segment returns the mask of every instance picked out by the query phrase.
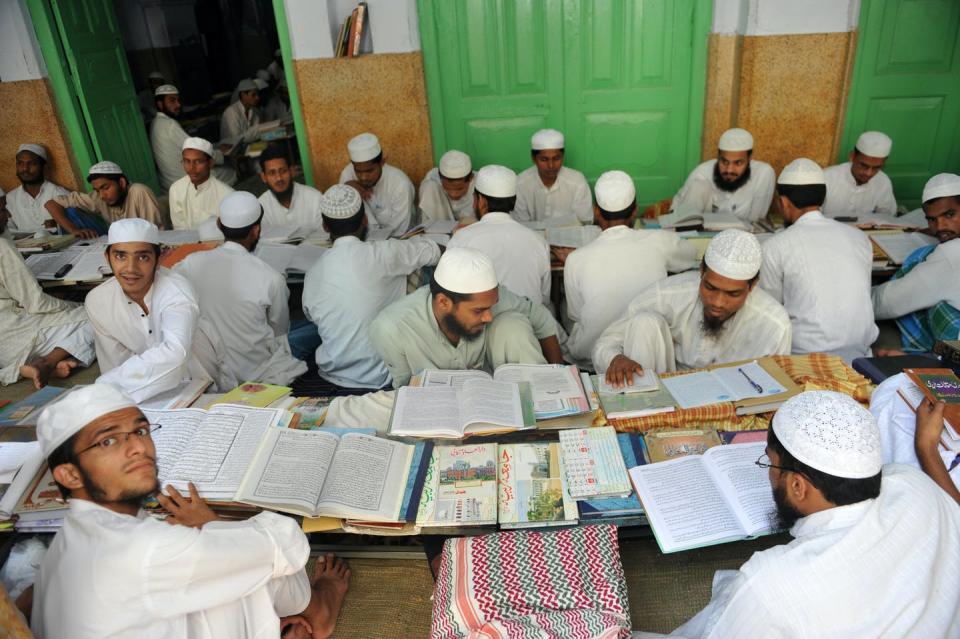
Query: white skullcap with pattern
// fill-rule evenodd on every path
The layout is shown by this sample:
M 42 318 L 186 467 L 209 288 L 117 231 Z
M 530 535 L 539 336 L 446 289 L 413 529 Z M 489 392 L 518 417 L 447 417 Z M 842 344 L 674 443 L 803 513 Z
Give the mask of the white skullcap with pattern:
M 446 250 L 439 261 L 434 274 L 435 281 L 443 288 L 454 293 L 469 294 L 485 292 L 497 288 L 498 282 L 493 263 L 490 258 L 477 250 L 463 247 L 457 247 Z
M 552 129 L 542 129 L 533 134 L 531 141 L 531 146 L 532 150 L 537 151 L 549 149 L 563 149 L 565 142 L 564 134 L 558 130 Z
M 735 152 L 752 150 L 754 143 L 753 137 L 747 130 L 740 128 L 733 128 L 724 132 L 721 136 L 718 143 L 718 150 L 725 151 Z
M 330 187 L 321 197 L 319 206 L 321 214 L 325 217 L 332 219 L 349 219 L 358 213 L 362 205 L 361 197 L 358 191 L 352 187 L 344 184 L 339 184 Z
M 372 161 L 381 154 L 382 150 L 378 137 L 374 134 L 366 132 L 358 135 L 351 139 L 348 143 L 348 153 L 351 161 L 356 163 Z
M 154 92 L 155 97 L 158 97 L 166 95 L 178 95 L 179 91 L 177 87 L 171 84 L 165 84 L 158 86 Z
M 797 158 L 785 166 L 781 172 L 776 184 L 785 185 L 825 185 L 825 176 L 820 166 L 813 160 L 806 158 Z
M 187 149 L 197 150 L 204 153 L 212 158 L 214 155 L 214 151 L 212 143 L 204 138 L 196 137 L 187 137 L 182 144 L 182 150 L 189 150 Z
M 475 191 L 487 197 L 506 198 L 517 196 L 517 176 L 515 172 L 505 166 L 497 165 L 488 165 L 483 167 L 478 171 L 475 184 Z
M 617 170 L 602 173 L 597 180 L 594 191 L 597 204 L 603 211 L 613 213 L 625 210 L 635 201 L 636 192 L 634 182 L 627 173 Z
M 472 170 L 472 165 L 470 156 L 462 151 L 456 150 L 448 150 L 440 159 L 438 168 L 441 176 L 450 179 L 459 179 L 468 176 Z
M 874 131 L 868 131 L 861 134 L 856 143 L 856 149 L 861 153 L 867 156 L 881 158 L 885 158 L 889 156 L 892 146 L 892 142 L 891 138 L 882 132 Z
M 755 277 L 759 271 L 762 260 L 762 252 L 759 242 L 754 235 L 745 231 L 736 229 L 727 229 L 715 236 L 710 242 L 703 258 L 707 267 L 716 274 L 735 280 L 749 280 Z
M 108 230 L 108 234 L 107 245 L 129 242 L 143 242 L 158 245 L 160 244 L 158 228 L 152 223 L 147 220 L 140 218 L 124 218 L 111 223 Z
M 930 178 L 925 185 L 922 194 L 922 202 L 925 203 L 936 198 L 960 195 L 960 175 L 949 173 L 941 173 Z
M 91 166 L 88 171 L 88 177 L 94 175 L 123 175 L 123 171 L 119 165 L 111 161 L 106 160 L 97 163 Z

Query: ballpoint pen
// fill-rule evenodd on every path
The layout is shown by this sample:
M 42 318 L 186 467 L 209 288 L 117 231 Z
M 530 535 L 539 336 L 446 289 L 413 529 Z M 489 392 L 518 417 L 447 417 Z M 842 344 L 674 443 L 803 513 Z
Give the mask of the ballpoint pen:
M 756 382 L 752 379 L 749 376 L 743 369 L 738 367 L 738 371 L 745 377 L 750 384 L 757 392 L 762 394 L 764 392 L 762 387 Z

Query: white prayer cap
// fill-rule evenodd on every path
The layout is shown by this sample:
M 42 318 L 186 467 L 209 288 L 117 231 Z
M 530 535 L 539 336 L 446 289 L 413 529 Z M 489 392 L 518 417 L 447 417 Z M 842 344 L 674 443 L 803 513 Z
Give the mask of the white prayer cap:
M 532 150 L 536 151 L 548 149 L 563 149 L 565 141 L 563 133 L 554 129 L 542 129 L 533 134 L 531 141 L 531 146 Z
M 834 391 L 807 391 L 788 399 L 775 414 L 772 421 L 773 431 L 784 448 L 797 460 L 819 471 L 838 477 L 855 479 L 872 477 L 881 471 L 882 457 L 879 430 L 876 420 L 870 412 L 851 397 Z
M 735 152 L 752 150 L 754 142 L 751 134 L 743 128 L 733 128 L 724 132 L 719 139 L 718 150 L 725 151 Z
M 90 167 L 88 171 L 88 177 L 95 175 L 123 175 L 123 171 L 119 165 L 111 161 L 106 160 L 97 163 Z
M 442 177 L 453 179 L 458 179 L 468 176 L 472 170 L 472 165 L 470 157 L 466 153 L 456 150 L 449 150 L 441 158 L 439 164 L 439 172 Z
M 358 213 L 361 207 L 362 201 L 358 191 L 352 187 L 344 184 L 339 184 L 331 187 L 321 196 L 319 206 L 322 216 L 332 219 L 342 220 L 351 218 Z
M 179 91 L 177 87 L 171 84 L 166 84 L 158 86 L 154 93 L 155 97 L 166 95 L 178 95 Z
M 378 137 L 370 132 L 365 132 L 354 137 L 348 143 L 348 153 L 352 162 L 366 162 L 374 159 L 381 154 L 382 151 Z
M 266 69 L 261 69 L 256 72 L 256 78 L 265 81 L 269 81 L 271 75 Z
M 203 138 L 197 137 L 187 137 L 182 144 L 182 150 L 192 149 L 200 151 L 206 154 L 212 158 L 214 155 L 214 151 L 212 143 Z
M 960 196 L 960 175 L 948 173 L 941 173 L 930 178 L 925 185 L 922 194 L 922 202 L 925 203 L 936 198 L 952 196 Z
M 491 290 L 497 287 L 498 283 L 493 262 L 485 255 L 477 250 L 463 247 L 448 248 L 441 257 L 434 272 L 435 281 L 443 288 L 454 293 L 468 294 L 479 293 Z
M 154 224 L 145 219 L 139 218 L 125 218 L 113 222 L 109 225 L 107 246 L 119 243 L 132 242 L 143 242 L 158 245 L 160 244 L 158 229 Z
M 258 77 L 253 80 L 254 83 L 257 89 L 261 91 L 265 89 L 269 86 L 268 82 Z
M 253 90 L 257 90 L 257 87 L 253 80 L 248 78 L 245 78 L 238 83 L 237 88 L 237 92 L 244 92 Z
M 24 143 L 19 145 L 17 152 L 17 154 L 23 151 L 28 151 L 40 157 L 45 161 L 47 160 L 47 152 L 45 147 L 39 144 L 29 143 Z
M 609 212 L 616 212 L 623 211 L 634 203 L 636 194 L 635 186 L 632 179 L 627 173 L 617 170 L 604 172 L 598 179 L 594 188 L 597 205 L 603 210 Z
M 807 158 L 799 158 L 794 160 L 784 167 L 776 183 L 782 185 L 825 185 L 825 179 L 824 174 L 820 166 L 815 162 Z
M 499 198 L 507 198 L 517 196 L 517 176 L 515 172 L 505 166 L 497 165 L 488 165 L 483 167 L 478 171 L 475 184 L 475 191 L 485 196 Z
M 150 79 L 154 79 L 161 80 L 165 79 L 163 74 L 156 70 L 150 73 L 148 77 Z
M 762 254 L 759 242 L 753 234 L 739 229 L 727 229 L 715 236 L 708 245 L 704 258 L 707 267 L 718 275 L 735 280 L 749 280 L 755 277 L 759 271 L 762 260 Z
M 259 201 L 253 194 L 243 191 L 235 191 L 224 198 L 219 205 L 219 220 L 224 227 L 235 229 L 242 229 L 255 223 L 261 218 L 262 208 Z
M 135 402 L 113 386 L 103 383 L 96 383 L 69 391 L 66 395 L 44 408 L 38 418 L 36 434 L 43 455 L 46 459 L 62 444 L 89 424 L 98 418 L 118 410 L 136 406 Z
M 874 131 L 868 131 L 861 134 L 856 143 L 856 148 L 861 154 L 872 157 L 885 158 L 889 156 L 892 146 L 892 142 L 891 138 L 882 132 Z

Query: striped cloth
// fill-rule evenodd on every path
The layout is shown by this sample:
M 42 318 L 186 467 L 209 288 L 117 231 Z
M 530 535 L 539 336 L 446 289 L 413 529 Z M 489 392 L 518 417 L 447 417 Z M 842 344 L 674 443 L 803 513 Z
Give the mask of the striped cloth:
M 960 310 L 943 301 L 931 307 L 914 312 L 896 319 L 900 331 L 903 350 L 909 352 L 930 352 L 937 340 L 955 340 L 960 336 Z M 937 245 L 919 247 L 911 253 L 891 279 L 900 279 L 921 263 L 936 249 Z
M 431 639 L 490 639 L 556 637 L 572 639 L 611 639 L 630 636 L 630 618 L 625 577 L 619 555 L 616 527 L 611 525 L 591 525 L 554 531 L 512 531 L 481 536 L 449 539 L 445 543 L 435 587 Z

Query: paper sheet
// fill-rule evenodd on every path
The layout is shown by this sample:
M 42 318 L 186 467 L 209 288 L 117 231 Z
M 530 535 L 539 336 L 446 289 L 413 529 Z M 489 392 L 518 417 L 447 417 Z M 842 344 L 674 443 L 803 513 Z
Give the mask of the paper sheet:
M 285 275 L 291 264 L 295 254 L 297 247 L 289 244 L 265 243 L 259 243 L 254 253 L 257 256 L 281 274 Z
M 580 226 L 556 228 L 548 228 L 546 234 L 549 245 L 558 247 L 575 248 L 579 248 L 585 246 L 601 235 L 601 231 L 600 226 L 590 225 L 588 226 Z
M 35 455 L 39 448 L 39 443 L 35 442 L 6 442 L 0 443 L 0 484 L 7 484 L 12 482 L 17 472 L 24 463 L 30 458 L 31 454 Z
M 643 375 L 641 376 L 634 373 L 632 377 L 632 385 L 628 385 L 618 388 L 607 383 L 605 377 L 601 377 L 601 383 L 598 392 L 605 394 L 629 394 L 656 391 L 659 387 L 659 377 L 653 370 L 645 370 Z

